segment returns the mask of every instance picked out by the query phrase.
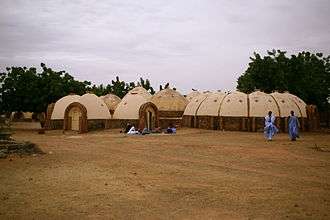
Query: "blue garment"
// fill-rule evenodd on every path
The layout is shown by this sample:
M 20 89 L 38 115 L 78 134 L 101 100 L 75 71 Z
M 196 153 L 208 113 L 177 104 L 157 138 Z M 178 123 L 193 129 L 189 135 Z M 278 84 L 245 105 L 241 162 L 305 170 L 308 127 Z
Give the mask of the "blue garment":
M 296 140 L 297 137 L 299 137 L 299 121 L 297 117 L 295 116 L 289 116 L 288 128 L 289 136 L 291 140 Z
M 275 125 L 275 117 L 273 116 L 269 117 L 268 114 L 265 118 L 265 122 L 264 133 L 265 137 L 269 140 L 272 140 L 272 138 L 278 131 L 277 127 Z

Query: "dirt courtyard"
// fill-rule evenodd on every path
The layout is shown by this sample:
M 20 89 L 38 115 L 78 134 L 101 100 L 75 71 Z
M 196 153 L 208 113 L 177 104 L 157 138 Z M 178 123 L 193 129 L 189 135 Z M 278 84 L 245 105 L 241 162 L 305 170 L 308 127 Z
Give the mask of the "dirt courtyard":
M 42 135 L 30 131 L 19 131 L 14 135 L 14 139 L 35 142 L 47 154 L 28 156 L 11 156 L 6 159 L 0 159 L 0 219 L 52 219 L 87 218 L 110 219 L 330 219 L 330 135 L 325 133 L 303 133 L 301 139 L 295 142 L 289 142 L 286 134 L 278 134 L 272 142 L 265 141 L 261 133 L 229 132 L 188 129 L 180 129 L 176 135 L 125 136 L 116 130 L 93 132 L 84 135 L 72 134 L 64 134 L 60 131 L 52 131 Z

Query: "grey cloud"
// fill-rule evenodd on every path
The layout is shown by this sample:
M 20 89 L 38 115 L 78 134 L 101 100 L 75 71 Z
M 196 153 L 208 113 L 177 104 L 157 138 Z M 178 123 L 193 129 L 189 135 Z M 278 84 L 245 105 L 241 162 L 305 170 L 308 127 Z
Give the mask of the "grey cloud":
M 117 73 L 125 80 L 133 81 L 141 76 L 150 78 L 154 85 L 169 81 L 185 93 L 191 88 L 204 89 L 234 89 L 237 78 L 246 68 L 253 51 L 264 53 L 268 49 L 279 48 L 292 53 L 303 50 L 320 51 L 326 54 L 330 54 L 330 2 L 323 0 L 264 1 L 260 0 L 249 1 L 237 0 L 232 1 L 198 0 L 165 1 L 129 0 L 125 1 L 113 0 L 84 1 L 80 0 L 71 1 L 17 0 L 1 0 L 0 5 L 0 69 L 13 65 L 38 66 L 41 61 L 54 68 L 65 69 L 79 79 L 86 79 L 96 83 L 108 83 Z

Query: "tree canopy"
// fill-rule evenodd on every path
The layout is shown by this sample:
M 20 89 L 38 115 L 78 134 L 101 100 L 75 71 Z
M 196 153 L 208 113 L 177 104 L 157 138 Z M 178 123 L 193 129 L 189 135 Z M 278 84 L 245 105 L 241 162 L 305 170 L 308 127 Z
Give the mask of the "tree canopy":
M 329 108 L 330 88 L 330 56 L 325 57 L 320 53 L 301 52 L 296 55 L 286 56 L 286 51 L 277 50 L 267 51 L 267 55 L 263 57 L 259 53 L 254 53 L 253 57 L 250 57 L 251 61 L 247 69 L 238 79 L 237 90 L 248 93 L 255 91 L 257 89 L 269 93 L 275 91 L 283 92 L 286 91 L 296 95 L 301 98 L 308 104 L 315 104 L 321 109 L 325 109 Z
M 24 111 L 37 112 L 42 112 L 46 110 L 48 104 L 55 101 L 64 96 L 71 93 L 75 93 L 81 95 L 85 93 L 86 89 L 90 82 L 85 81 L 83 82 L 75 80 L 72 76 L 64 71 L 55 72 L 51 69 L 46 67 L 46 65 L 41 63 L 42 72 L 38 73 L 36 68 L 16 67 L 6 68 L 6 72 L 0 74 L 0 112 Z
M 126 83 L 126 82 L 120 80 L 118 76 L 109 85 L 93 85 L 88 81 L 82 81 L 76 80 L 68 73 L 64 71 L 55 71 L 41 63 L 42 72 L 37 72 L 37 69 L 33 67 L 29 68 L 25 67 L 16 67 L 6 68 L 6 72 L 0 73 L 0 113 L 19 111 L 26 112 L 36 112 L 38 113 L 46 111 L 48 104 L 55 102 L 62 97 L 72 93 L 82 95 L 87 92 L 91 92 L 99 96 L 105 95 L 109 93 L 113 93 L 121 98 L 126 95 L 128 91 L 132 89 L 136 86 L 142 86 L 153 95 L 155 92 L 149 80 L 147 79 L 140 78 L 137 83 L 133 82 Z

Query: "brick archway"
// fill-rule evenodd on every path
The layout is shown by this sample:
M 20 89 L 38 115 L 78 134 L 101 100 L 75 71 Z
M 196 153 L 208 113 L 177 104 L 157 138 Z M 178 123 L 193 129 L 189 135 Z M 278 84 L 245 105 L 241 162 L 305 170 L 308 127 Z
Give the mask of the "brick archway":
M 155 128 L 159 127 L 159 112 L 157 107 L 154 103 L 150 102 L 147 102 L 140 107 L 139 112 L 139 129 L 142 130 L 146 127 L 147 110 L 149 109 L 153 110 L 153 111 L 155 115 L 155 119 L 154 124 Z
M 87 132 L 87 109 L 81 103 L 75 102 L 73 103 L 72 103 L 65 109 L 64 118 L 64 122 L 63 129 L 66 130 L 71 130 L 71 117 L 69 117 L 69 113 L 72 108 L 79 108 L 79 109 L 81 112 L 81 116 L 79 119 L 79 133 L 83 133 Z

